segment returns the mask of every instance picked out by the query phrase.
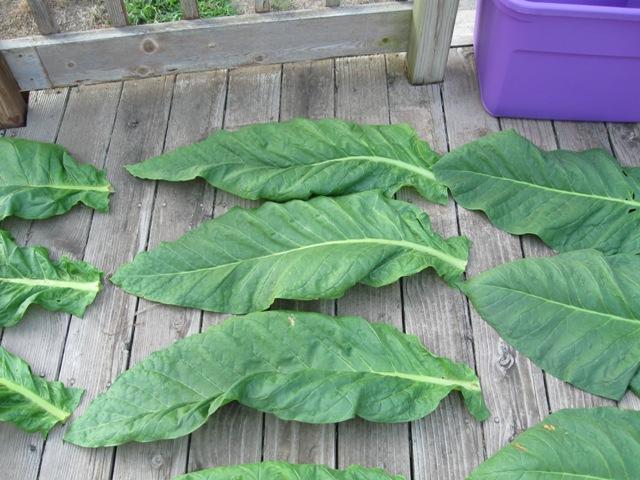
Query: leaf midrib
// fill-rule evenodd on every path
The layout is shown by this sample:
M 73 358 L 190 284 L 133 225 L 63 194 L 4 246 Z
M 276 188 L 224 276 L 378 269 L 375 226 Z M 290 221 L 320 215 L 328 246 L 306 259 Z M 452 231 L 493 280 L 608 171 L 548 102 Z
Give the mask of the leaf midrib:
M 480 392 L 481 388 L 478 381 L 468 381 L 421 375 L 398 372 L 382 372 L 371 370 L 329 370 L 314 368 L 313 370 L 327 371 L 332 374 L 357 373 L 400 378 L 421 383 L 448 386 L 458 386 L 467 390 Z M 134 419 L 143 418 L 149 415 L 158 413 L 159 411 L 172 410 L 182 407 L 186 405 L 199 404 L 205 401 L 212 402 L 217 398 L 224 397 L 238 385 L 243 382 L 248 378 L 264 374 L 268 374 L 279 373 L 283 375 L 299 373 L 296 371 L 283 373 L 272 370 L 267 370 L 249 373 L 216 394 L 207 398 L 201 398 L 197 401 L 193 401 L 183 402 L 168 409 L 166 408 L 157 410 L 145 411 L 137 415 L 124 418 L 120 418 L 112 422 L 100 423 L 100 427 L 110 424 L 115 424 L 123 421 L 128 422 Z M 89 426 L 81 431 L 89 430 L 95 428 L 95 426 Z M 186 387 L 193 390 L 191 386 Z
M 528 473 L 556 475 L 564 477 L 568 477 L 584 479 L 589 480 L 616 480 L 612 477 L 605 477 L 595 476 L 584 474 L 578 474 L 565 472 L 538 470 L 520 469 L 522 470 L 503 470 L 486 473 L 483 473 L 474 475 L 472 474 L 471 478 L 491 476 L 492 479 L 496 475 L 504 474 L 519 473 Z
M 110 193 L 112 190 L 110 184 L 104 185 L 100 185 L 96 186 L 92 185 L 74 185 L 52 184 L 22 184 L 18 185 L 0 185 L 0 187 L 5 188 L 24 188 L 28 189 L 32 188 L 37 189 L 55 189 L 60 190 L 83 191 L 93 191 L 106 193 Z
M 463 271 L 466 267 L 467 263 L 464 259 L 460 259 L 436 249 L 412 242 L 401 240 L 375 239 L 348 239 L 344 240 L 336 240 L 308 245 L 260 256 L 243 259 L 233 262 L 202 268 L 172 272 L 161 273 L 155 272 L 149 275 L 145 274 L 126 274 L 130 277 L 141 277 L 154 276 L 152 277 L 183 275 L 215 270 L 240 264 L 245 262 L 266 259 L 289 254 L 309 249 L 325 247 L 331 245 L 354 244 L 376 244 L 397 246 L 422 252 L 440 259 Z
M 0 278 L 0 283 L 5 283 L 18 284 L 36 287 L 40 286 L 54 288 L 64 288 L 82 291 L 95 292 L 99 291 L 99 281 L 89 282 L 78 282 L 58 280 L 22 278 Z
M 459 172 L 482 176 L 501 181 L 523 185 L 552 192 L 559 194 L 565 195 L 582 197 L 611 202 L 615 203 L 619 203 L 635 207 L 640 207 L 640 202 L 636 201 L 604 196 L 598 195 L 558 189 L 524 181 L 492 175 L 481 172 L 466 170 L 455 170 Z
M 498 285 L 486 284 L 488 286 L 499 289 L 506 290 L 541 300 L 545 302 L 564 307 L 585 313 L 607 317 L 615 320 L 633 324 L 635 326 L 640 325 L 640 319 L 623 317 L 613 314 L 601 312 L 596 310 L 592 310 L 574 305 L 558 301 L 513 288 Z
M 10 390 L 24 397 L 52 416 L 63 422 L 70 416 L 70 412 L 65 411 L 57 407 L 27 388 L 20 385 L 5 378 L 0 378 L 0 385 L 3 385 Z
M 431 181 L 436 181 L 435 175 L 428 169 L 422 168 L 393 158 L 376 156 L 361 155 L 359 156 L 349 156 L 326 160 L 314 163 L 293 166 L 282 168 L 285 169 L 290 169 L 321 165 L 331 163 L 364 160 L 392 165 L 396 167 L 410 171 L 430 180 Z

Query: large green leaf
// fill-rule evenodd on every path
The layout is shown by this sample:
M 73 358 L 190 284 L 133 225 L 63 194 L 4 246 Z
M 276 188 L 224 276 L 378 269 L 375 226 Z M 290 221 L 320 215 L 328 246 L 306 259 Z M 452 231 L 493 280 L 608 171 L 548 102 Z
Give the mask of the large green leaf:
M 50 311 L 62 311 L 82 317 L 86 308 L 95 298 L 101 287 L 102 272 L 87 263 L 80 261 L 73 261 L 65 257 L 58 262 L 51 261 L 47 250 L 42 247 L 19 247 L 7 231 L 0 230 L 0 327 L 12 326 L 20 321 L 30 305 L 37 304 Z
M 551 415 L 541 422 L 518 436 L 515 440 L 473 471 L 467 480 L 634 480 L 640 478 L 640 412 L 606 407 L 602 408 L 562 410 Z
M 403 476 L 393 476 L 378 468 L 365 468 L 358 465 L 353 465 L 344 470 L 335 470 L 322 465 L 299 465 L 273 461 L 261 463 L 218 467 L 189 473 L 175 478 L 174 480 L 404 480 Z
M 444 204 L 447 200 L 446 188 L 436 180 L 430 168 L 439 158 L 409 125 L 362 125 L 336 120 L 318 120 L 297 119 L 288 122 L 251 125 L 235 132 L 219 131 L 203 141 L 127 167 L 130 173 L 140 178 L 183 181 L 201 177 L 214 186 L 245 198 L 281 201 L 307 198 L 318 195 L 340 195 L 380 188 L 390 197 L 403 186 L 412 186 L 427 199 Z
M 640 397 L 640 370 L 632 380 L 631 379 L 630 387 L 633 392 Z
M 0 138 L 0 220 L 10 216 L 15 216 L 26 219 L 42 219 L 65 213 L 80 201 L 87 206 L 104 212 L 108 210 L 108 198 L 112 189 L 103 171 L 98 171 L 93 165 L 77 163 L 62 146 L 16 138 Z
M 456 201 L 466 208 L 484 211 L 496 226 L 512 234 L 535 234 L 558 252 L 589 248 L 595 248 L 608 254 L 621 253 L 640 253 L 640 175 L 632 169 L 627 170 L 627 176 L 613 157 L 603 150 L 590 150 L 579 153 L 561 150 L 544 152 L 512 130 L 491 135 L 456 149 L 441 159 L 434 167 L 437 177 L 450 188 Z
M 201 334 L 194 335 L 151 355 L 120 376 L 107 392 L 96 398 L 85 413 L 70 426 L 64 439 L 78 445 L 92 447 L 116 445 L 132 441 L 145 442 L 184 436 L 198 428 L 219 408 L 234 400 L 258 410 L 272 413 L 282 419 L 316 423 L 334 423 L 358 417 L 377 422 L 406 422 L 426 416 L 453 390 L 461 391 L 472 414 L 482 420 L 488 415 L 482 396 L 478 379 L 469 367 L 435 356 L 426 350 L 417 338 L 386 324 L 372 324 L 359 317 L 331 317 L 315 313 L 269 311 L 231 318 Z
M 633 376 L 640 370 L 640 256 L 628 254 L 606 256 L 594 249 L 561 254 L 551 258 L 530 258 L 502 265 L 470 279 L 462 288 L 484 320 L 491 324 L 504 339 L 550 373 L 587 391 L 613 399 L 620 399 L 626 391 Z
M 364 192 L 342 197 L 317 197 L 308 201 L 295 200 L 284 204 L 268 203 L 256 209 L 248 210 L 236 208 L 190 232 L 175 242 L 162 244 L 153 250 L 139 254 L 132 263 L 121 267 L 110 280 L 128 292 L 158 302 L 238 314 L 267 309 L 278 298 L 306 300 L 321 298 L 337 298 L 357 282 L 378 287 L 431 266 L 449 282 L 456 282 L 465 268 L 468 255 L 469 241 L 463 237 L 444 239 L 432 231 L 428 216 L 415 205 L 387 198 L 376 192 Z
M 48 382 L 33 374 L 28 364 L 23 360 L 0 347 L 0 421 L 8 421 L 29 432 L 39 432 L 46 436 L 53 426 L 58 423 L 66 421 L 79 403 L 85 390 L 74 388 L 67 388 L 60 381 Z

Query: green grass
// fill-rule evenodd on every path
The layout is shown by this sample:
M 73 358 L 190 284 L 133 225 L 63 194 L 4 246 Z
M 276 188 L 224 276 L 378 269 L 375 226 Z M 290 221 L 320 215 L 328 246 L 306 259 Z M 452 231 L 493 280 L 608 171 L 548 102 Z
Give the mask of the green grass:
M 130 24 L 134 25 L 175 21 L 183 19 L 179 0 L 125 0 Z M 230 0 L 198 0 L 198 5 L 201 18 L 206 18 L 233 15 L 237 13 Z

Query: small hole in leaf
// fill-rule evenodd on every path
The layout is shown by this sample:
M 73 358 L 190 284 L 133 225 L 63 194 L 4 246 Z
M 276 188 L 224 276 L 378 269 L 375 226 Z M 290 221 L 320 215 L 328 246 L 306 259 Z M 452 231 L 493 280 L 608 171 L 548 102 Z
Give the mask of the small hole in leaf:
M 635 212 L 638 210 L 635 208 L 631 209 L 627 212 L 630 214 Z

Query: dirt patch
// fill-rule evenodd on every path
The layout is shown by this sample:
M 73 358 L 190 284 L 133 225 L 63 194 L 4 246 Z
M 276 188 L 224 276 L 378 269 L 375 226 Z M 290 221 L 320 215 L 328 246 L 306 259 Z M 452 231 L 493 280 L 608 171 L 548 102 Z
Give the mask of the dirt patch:
M 105 7 L 101 1 L 87 0 L 48 0 L 47 4 L 55 22 L 59 27 L 61 31 L 78 31 L 106 27 L 109 23 Z M 0 38 L 11 38 L 36 35 L 38 31 L 32 14 L 26 0 L 0 0 L 0 10 L 2 14 L 0 18 Z

